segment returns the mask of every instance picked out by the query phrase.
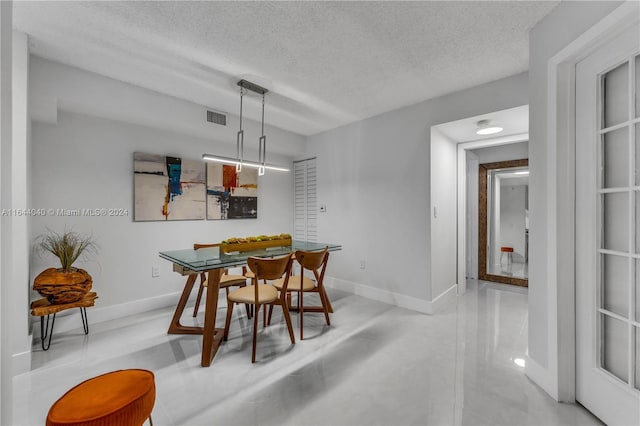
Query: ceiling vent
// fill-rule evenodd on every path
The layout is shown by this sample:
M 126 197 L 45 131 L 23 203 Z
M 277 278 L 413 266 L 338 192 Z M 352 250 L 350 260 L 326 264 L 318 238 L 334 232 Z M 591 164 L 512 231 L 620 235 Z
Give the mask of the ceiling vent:
M 226 114 L 221 113 L 209 110 L 207 110 L 207 121 L 210 122 L 221 125 L 226 126 Z

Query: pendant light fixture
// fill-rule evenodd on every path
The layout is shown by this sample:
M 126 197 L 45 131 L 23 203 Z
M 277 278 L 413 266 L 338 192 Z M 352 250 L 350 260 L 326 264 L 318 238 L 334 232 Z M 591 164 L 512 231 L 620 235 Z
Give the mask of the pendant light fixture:
M 268 89 L 246 80 L 242 79 L 237 84 L 240 88 L 240 112 L 239 119 L 240 127 L 237 136 L 236 144 L 237 148 L 236 158 L 232 158 L 223 156 L 208 154 L 203 154 L 202 158 L 205 160 L 235 165 L 238 173 L 242 171 L 243 166 L 257 168 L 260 176 L 264 175 L 266 169 L 280 171 L 289 171 L 288 168 L 272 165 L 266 163 L 266 138 L 264 131 L 265 96 L 268 91 Z M 261 135 L 259 138 L 258 162 L 249 161 L 245 160 L 243 150 L 244 146 L 244 131 L 242 127 L 243 109 L 243 97 L 249 90 L 262 95 Z
M 261 135 L 259 139 L 259 160 L 258 160 L 261 165 L 259 168 L 258 172 L 260 176 L 264 175 L 266 163 L 265 164 L 266 150 L 266 137 L 264 134 L 264 121 L 265 99 L 265 92 L 262 95 L 262 107 L 261 130 Z

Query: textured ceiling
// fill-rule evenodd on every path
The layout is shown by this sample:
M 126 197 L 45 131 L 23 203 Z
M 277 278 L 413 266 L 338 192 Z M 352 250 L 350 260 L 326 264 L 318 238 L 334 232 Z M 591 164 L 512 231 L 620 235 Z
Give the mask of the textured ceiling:
M 528 31 L 556 5 L 558 1 L 440 2 L 65 2 L 19 2 L 14 2 L 14 26 L 30 35 L 31 53 L 227 112 L 237 113 L 239 101 L 235 83 L 240 75 L 268 87 L 266 120 L 270 124 L 305 135 L 309 135 L 404 106 L 525 71 L 528 67 Z M 258 99 L 251 99 L 244 113 L 259 120 Z

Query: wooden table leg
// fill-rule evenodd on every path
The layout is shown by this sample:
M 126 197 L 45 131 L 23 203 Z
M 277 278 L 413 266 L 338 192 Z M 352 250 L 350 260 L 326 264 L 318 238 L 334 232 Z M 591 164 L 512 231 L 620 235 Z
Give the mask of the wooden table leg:
M 332 313 L 334 312 L 333 307 L 329 298 L 324 288 L 325 287 L 322 287 L 322 291 L 323 293 L 328 306 L 328 310 L 331 314 Z
M 189 275 L 180 299 L 175 311 L 168 330 L 168 334 L 203 334 L 203 327 L 187 326 L 183 325 L 179 322 L 191 292 L 198 275 L 194 273 Z
M 223 273 L 223 269 L 213 269 L 208 272 L 208 285 L 205 309 L 205 321 L 203 335 L 203 342 L 201 364 L 202 367 L 207 367 L 211 365 L 213 358 L 219 347 L 223 339 L 224 333 L 224 329 L 220 328 L 215 328 L 218 300 L 220 279 Z

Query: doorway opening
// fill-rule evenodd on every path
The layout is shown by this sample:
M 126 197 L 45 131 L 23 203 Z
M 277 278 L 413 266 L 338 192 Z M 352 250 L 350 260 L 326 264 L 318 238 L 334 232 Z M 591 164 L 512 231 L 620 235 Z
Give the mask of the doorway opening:
M 479 164 L 516 159 L 528 158 L 528 124 L 529 108 L 527 104 L 522 106 L 446 123 L 432 127 L 432 135 L 435 130 L 450 142 L 457 151 L 457 221 L 456 228 L 457 232 L 456 281 L 459 295 L 466 293 L 466 278 L 479 279 L 480 271 L 478 251 L 479 237 L 478 203 L 479 195 Z M 487 120 L 503 127 L 504 131 L 498 135 L 480 136 L 476 134 L 477 122 Z M 511 259 L 520 259 L 512 255 Z

